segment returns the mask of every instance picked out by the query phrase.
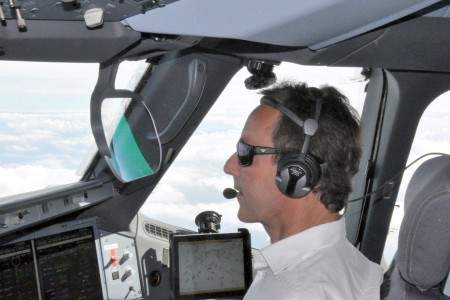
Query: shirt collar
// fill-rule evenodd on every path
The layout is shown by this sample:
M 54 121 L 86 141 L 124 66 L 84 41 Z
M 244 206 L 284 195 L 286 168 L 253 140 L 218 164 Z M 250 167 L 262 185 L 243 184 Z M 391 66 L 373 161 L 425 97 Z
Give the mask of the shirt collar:
M 292 264 L 293 260 L 297 262 L 305 259 L 314 254 L 317 249 L 334 243 L 346 237 L 345 225 L 345 221 L 343 217 L 339 220 L 319 225 L 306 230 L 281 240 L 262 249 L 254 254 L 254 270 L 261 270 L 269 267 L 275 275 Z

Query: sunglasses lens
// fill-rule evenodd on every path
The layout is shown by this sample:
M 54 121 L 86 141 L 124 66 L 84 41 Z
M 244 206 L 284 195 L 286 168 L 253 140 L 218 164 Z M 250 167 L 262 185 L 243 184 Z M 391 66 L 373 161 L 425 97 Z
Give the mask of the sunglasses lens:
M 243 166 L 247 166 L 251 164 L 252 159 L 251 150 L 251 146 L 248 145 L 241 142 L 238 142 L 237 147 L 237 153 L 239 164 L 239 165 Z

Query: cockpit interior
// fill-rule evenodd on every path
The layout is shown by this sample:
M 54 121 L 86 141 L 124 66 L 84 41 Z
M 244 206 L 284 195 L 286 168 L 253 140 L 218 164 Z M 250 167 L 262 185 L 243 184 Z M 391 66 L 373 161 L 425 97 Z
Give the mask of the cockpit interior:
M 230 177 L 223 173 L 223 163 L 234 151 L 245 117 L 259 101 L 258 91 L 283 79 L 310 80 L 310 85 L 334 84 L 345 93 L 360 113 L 363 153 L 345 214 L 348 240 L 372 261 L 383 266 L 391 287 L 381 291 L 381 300 L 408 292 L 424 299 L 449 299 L 450 239 L 448 228 L 449 199 L 445 198 L 420 230 L 419 252 L 413 256 L 424 263 L 410 262 L 418 276 L 405 276 L 392 262 L 400 258 L 401 224 L 414 222 L 407 205 L 427 188 L 444 188 L 443 194 L 448 197 L 450 166 L 445 160 L 450 152 L 450 59 L 450 1 L 423 0 L 373 1 L 334 0 L 326 1 L 208 0 L 41 0 L 5 0 L 0 4 L 0 299 L 242 299 L 252 280 L 251 252 L 270 243 L 259 225 L 241 223 L 236 217 L 237 205 Z M 422 180 L 412 173 L 423 161 L 443 159 L 429 166 Z

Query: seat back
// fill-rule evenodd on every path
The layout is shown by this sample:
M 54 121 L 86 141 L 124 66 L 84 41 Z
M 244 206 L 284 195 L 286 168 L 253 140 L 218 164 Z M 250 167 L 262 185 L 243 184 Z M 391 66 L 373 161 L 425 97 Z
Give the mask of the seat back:
M 390 269 L 385 275 L 385 279 L 382 288 L 382 299 L 410 299 L 415 300 L 424 299 L 450 299 L 443 294 L 443 286 L 449 273 L 450 265 L 450 156 L 439 156 L 426 161 L 415 171 L 407 188 L 405 198 L 405 212 L 399 233 L 398 248 Z

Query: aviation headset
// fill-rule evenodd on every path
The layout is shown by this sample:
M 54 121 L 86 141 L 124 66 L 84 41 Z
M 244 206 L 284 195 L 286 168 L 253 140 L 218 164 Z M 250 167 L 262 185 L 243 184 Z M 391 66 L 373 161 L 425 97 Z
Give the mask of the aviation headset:
M 300 153 L 286 154 L 281 157 L 277 167 L 276 182 L 277 186 L 282 193 L 293 198 L 299 198 L 305 196 L 313 189 L 318 182 L 321 174 L 320 165 L 315 157 L 308 153 L 308 148 L 310 140 L 317 130 L 319 117 L 322 104 L 322 98 L 315 99 L 315 108 L 313 105 L 311 114 L 312 118 L 309 118 L 304 121 L 284 105 L 265 95 L 260 101 L 262 104 L 266 104 L 278 110 L 303 129 L 303 133 L 305 136 L 301 152 Z

